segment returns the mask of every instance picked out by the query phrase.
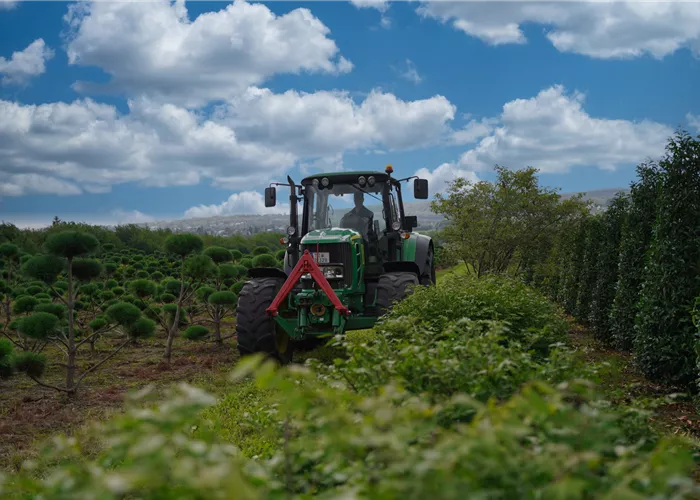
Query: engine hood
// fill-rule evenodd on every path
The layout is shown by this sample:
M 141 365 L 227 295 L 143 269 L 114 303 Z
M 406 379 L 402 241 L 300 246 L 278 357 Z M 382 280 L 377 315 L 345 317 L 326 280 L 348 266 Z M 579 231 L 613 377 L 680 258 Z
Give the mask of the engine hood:
M 302 238 L 301 243 L 303 245 L 316 244 L 335 242 L 349 242 L 357 239 L 361 239 L 360 233 L 354 230 L 345 228 L 337 228 L 329 228 L 310 231 Z

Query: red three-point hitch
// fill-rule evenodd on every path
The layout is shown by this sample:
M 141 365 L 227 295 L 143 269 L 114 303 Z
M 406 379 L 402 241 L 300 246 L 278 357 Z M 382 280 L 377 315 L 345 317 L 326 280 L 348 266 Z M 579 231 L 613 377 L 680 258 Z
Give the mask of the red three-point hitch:
M 349 315 L 349 309 L 342 303 L 333 290 L 330 284 L 323 274 L 320 268 L 307 249 L 302 256 L 290 274 L 270 306 L 266 309 L 266 313 L 271 316 L 277 316 L 280 305 L 303 275 L 309 273 L 318 284 L 330 300 L 335 308 L 340 314 Z

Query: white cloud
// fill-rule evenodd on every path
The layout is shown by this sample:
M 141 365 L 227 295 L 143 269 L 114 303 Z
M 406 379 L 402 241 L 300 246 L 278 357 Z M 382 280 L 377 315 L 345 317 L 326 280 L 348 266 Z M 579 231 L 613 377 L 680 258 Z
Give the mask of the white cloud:
M 389 149 L 405 149 L 429 145 L 436 142 L 449 131 L 447 123 L 453 119 L 456 109 L 445 97 L 437 95 L 427 99 L 412 101 L 402 101 L 391 94 L 373 91 L 360 104 L 356 104 L 346 92 L 330 92 L 322 91 L 311 94 L 303 93 L 291 90 L 281 94 L 274 94 L 268 89 L 251 89 L 243 95 L 225 106 L 220 107 L 215 115 L 218 122 L 225 124 L 236 130 L 241 140 L 274 144 L 301 157 L 330 157 L 346 150 L 372 148 L 381 145 Z
M 500 125 L 488 136 L 482 139 L 476 147 L 464 153 L 459 160 L 459 166 L 471 170 L 483 170 L 498 164 L 515 168 L 530 166 L 538 168 L 543 172 L 565 172 L 573 166 L 595 166 L 602 169 L 613 169 L 621 165 L 638 163 L 648 156 L 655 157 L 662 154 L 667 140 L 674 131 L 666 125 L 646 120 L 639 122 L 591 117 L 583 108 L 584 96 L 579 93 L 567 95 L 563 86 L 554 86 L 540 92 L 537 96 L 529 99 L 519 99 L 506 103 L 499 119 Z
M 81 189 L 73 183 L 58 179 L 52 176 L 33 173 L 23 173 L 7 175 L 0 171 L 0 196 L 20 196 L 26 194 L 55 194 L 61 196 L 77 195 L 82 193 Z
M 18 1 L 14 0 L 0 0 L 0 10 L 10 10 L 16 7 L 18 3 Z
M 279 17 L 261 3 L 251 4 L 238 0 L 221 10 L 200 15 L 191 22 L 183 0 L 172 3 L 164 0 L 149 2 L 112 2 L 78 3 L 71 6 L 66 16 L 69 63 L 99 66 L 113 77 L 106 87 L 133 94 L 147 94 L 150 98 L 190 106 L 198 106 L 211 101 L 231 98 L 251 85 L 258 85 L 275 74 L 308 72 L 343 73 L 352 70 L 352 63 L 341 56 L 335 42 L 328 37 L 330 30 L 306 8 L 299 8 Z M 78 82 L 76 88 L 80 90 L 99 90 L 99 84 Z
M 423 81 L 423 77 L 419 74 L 415 65 L 410 59 L 406 59 L 406 70 L 400 72 L 400 76 L 405 79 L 413 83 L 418 84 Z
M 350 0 L 350 2 L 358 8 L 375 8 L 381 12 L 385 12 L 389 9 L 390 5 L 389 0 Z
M 447 189 L 448 183 L 458 178 L 463 178 L 474 183 L 479 181 L 477 174 L 472 171 L 464 169 L 453 163 L 444 163 L 431 171 L 426 168 L 419 169 L 414 175 L 429 181 L 429 189 L 431 194 L 442 193 Z
M 230 195 L 228 199 L 221 204 L 207 205 L 201 205 L 190 208 L 184 214 L 186 218 L 207 217 L 233 215 L 246 215 L 280 213 L 289 213 L 289 207 L 284 203 L 278 203 L 276 207 L 265 208 L 264 199 L 262 194 L 256 191 L 244 191 Z
M 523 1 L 503 3 L 499 1 L 479 2 L 467 1 L 457 2 L 429 1 L 422 4 L 418 9 L 419 14 L 451 23 L 456 28 L 493 45 L 527 43 L 521 28 L 525 23 L 535 23 L 546 26 L 546 36 L 559 51 L 576 53 L 598 58 L 624 58 L 637 57 L 648 54 L 656 58 L 661 58 L 682 48 L 688 48 L 700 54 L 700 3 L 692 1 L 686 2 L 675 1 L 659 2 L 638 1 L 610 2 L 605 1 L 573 2 L 569 1 L 551 2 L 535 2 Z
M 121 209 L 117 209 L 105 214 L 63 214 L 59 213 L 58 216 L 63 222 L 75 222 L 103 226 L 112 226 L 124 224 L 154 222 L 155 218 L 136 210 L 127 211 Z M 51 225 L 53 220 L 54 214 L 49 214 L 42 216 L 18 214 L 14 214 L 8 218 L 0 217 L 0 222 L 4 221 L 11 223 L 20 228 L 40 229 Z
M 143 213 L 137 210 L 126 211 L 121 209 L 111 211 L 109 219 L 111 224 L 134 224 L 152 222 L 156 220 L 154 217 Z
M 31 78 L 44 73 L 46 69 L 45 65 L 46 61 L 50 60 L 55 54 L 53 50 L 47 47 L 43 39 L 39 38 L 33 42 L 23 50 L 14 52 L 9 59 L 0 56 L 0 75 L 3 75 L 2 84 L 22 84 Z
M 462 129 L 454 131 L 451 138 L 451 142 L 456 145 L 464 145 L 473 143 L 482 138 L 489 135 L 498 121 L 497 119 L 485 118 L 479 121 L 471 119 Z
M 391 94 L 373 92 L 358 105 L 344 93 L 302 94 L 292 91 L 277 95 L 266 89 L 250 89 L 242 97 L 222 107 L 210 118 L 171 104 L 162 104 L 142 98 L 129 101 L 129 113 L 123 116 L 114 107 L 87 99 L 73 102 L 26 105 L 0 100 L 0 184 L 5 196 L 17 196 L 38 189 L 64 194 L 106 192 L 115 184 L 133 182 L 151 186 L 193 185 L 208 180 L 219 186 L 234 190 L 259 188 L 271 176 L 280 175 L 298 163 L 327 168 L 330 163 L 342 169 L 342 154 L 349 149 L 405 149 L 436 142 L 450 131 L 446 123 L 454 117 L 455 107 L 441 96 L 415 101 L 401 101 Z M 16 176 L 30 174 L 55 179 L 36 188 Z
M 700 133 L 700 115 L 694 115 L 690 113 L 687 113 L 686 118 L 690 126 L 693 127 Z

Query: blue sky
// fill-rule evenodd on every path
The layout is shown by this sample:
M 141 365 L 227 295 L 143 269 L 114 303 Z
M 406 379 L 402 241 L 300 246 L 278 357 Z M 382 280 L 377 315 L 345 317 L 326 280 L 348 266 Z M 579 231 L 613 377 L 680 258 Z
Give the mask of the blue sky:
M 99 223 L 264 212 L 260 193 L 268 182 L 327 169 L 381 169 L 390 162 L 399 176 L 427 176 L 435 193 L 454 177 L 491 180 L 493 164 L 539 167 L 542 183 L 568 192 L 627 186 L 634 177 L 634 166 L 648 157 L 661 157 L 666 139 L 678 126 L 696 134 L 700 125 L 700 2 L 595 2 L 388 2 L 365 0 L 354 2 L 174 2 L 88 3 L 0 1 L 0 219 L 23 225 L 48 224 L 53 216 Z

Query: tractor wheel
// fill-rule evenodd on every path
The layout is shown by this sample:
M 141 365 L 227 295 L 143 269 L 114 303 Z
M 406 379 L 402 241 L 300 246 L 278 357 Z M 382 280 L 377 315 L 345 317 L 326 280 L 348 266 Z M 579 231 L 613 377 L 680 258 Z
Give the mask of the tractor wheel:
M 262 353 L 282 364 L 289 364 L 292 360 L 294 344 L 287 334 L 266 312 L 285 280 L 278 278 L 261 278 L 248 281 L 240 291 L 237 312 L 236 332 L 239 351 L 242 356 L 258 353 Z
M 393 304 L 404 299 L 412 292 L 412 288 L 419 284 L 419 279 L 414 273 L 406 272 L 395 272 L 393 273 L 387 273 L 380 276 L 377 285 L 377 299 L 376 301 L 380 315 L 383 315 L 390 310 Z
M 425 272 L 421 276 L 420 280 L 420 284 L 424 286 L 430 286 L 436 284 L 436 276 L 434 258 L 434 253 L 432 245 L 429 250 L 426 265 L 427 266 Z

